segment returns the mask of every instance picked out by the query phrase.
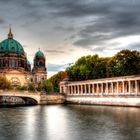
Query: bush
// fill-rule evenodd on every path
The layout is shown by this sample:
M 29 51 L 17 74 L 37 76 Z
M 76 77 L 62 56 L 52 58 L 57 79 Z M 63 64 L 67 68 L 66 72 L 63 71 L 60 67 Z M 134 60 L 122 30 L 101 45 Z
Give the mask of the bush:
M 36 90 L 34 84 L 29 84 L 28 86 L 28 90 L 31 91 L 35 92 L 34 91 Z
M 27 86 L 19 86 L 18 85 L 17 90 L 27 90 L 28 89 Z
M 0 77 L 0 89 L 11 89 L 12 87 L 10 81 L 7 80 L 6 77 Z
M 46 92 L 48 93 L 53 92 L 53 86 L 51 82 L 49 80 L 45 80 L 43 83 L 43 87 Z

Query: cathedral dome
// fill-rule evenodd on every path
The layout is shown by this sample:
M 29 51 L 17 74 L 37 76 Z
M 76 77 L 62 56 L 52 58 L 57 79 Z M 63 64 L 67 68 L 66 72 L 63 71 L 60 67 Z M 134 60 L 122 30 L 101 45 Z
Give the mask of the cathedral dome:
M 25 55 L 24 50 L 21 44 L 17 41 L 13 39 L 13 35 L 11 31 L 11 28 L 8 35 L 8 39 L 6 39 L 0 43 L 0 53 L 7 53 L 5 54 L 10 53 L 14 53 L 20 55 L 24 55 L 24 53 Z
M 39 50 L 39 51 L 36 52 L 35 57 L 44 57 L 44 56 L 43 52 Z

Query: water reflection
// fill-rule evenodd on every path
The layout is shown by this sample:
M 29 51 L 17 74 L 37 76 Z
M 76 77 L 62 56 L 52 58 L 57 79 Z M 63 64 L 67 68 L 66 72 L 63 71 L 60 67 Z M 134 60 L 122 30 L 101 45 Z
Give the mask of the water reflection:
M 139 120 L 140 116 L 140 108 L 131 108 L 113 107 L 91 106 L 70 105 L 66 106 L 57 105 L 59 106 L 53 106 L 40 106 L 9 108 L 0 108 L 0 140 L 9 140 L 7 139 L 14 140 L 130 140 L 139 140 L 140 136 L 140 124 Z

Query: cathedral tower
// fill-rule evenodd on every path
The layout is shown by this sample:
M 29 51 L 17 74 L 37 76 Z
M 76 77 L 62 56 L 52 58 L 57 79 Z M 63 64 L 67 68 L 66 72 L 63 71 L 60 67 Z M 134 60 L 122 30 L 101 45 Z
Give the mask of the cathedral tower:
M 47 71 L 46 73 L 47 69 L 46 68 L 45 57 L 42 51 L 41 52 L 39 48 L 39 51 L 36 52 L 34 59 L 34 64 L 32 72 L 33 76 L 33 82 L 36 83 L 41 82 L 46 79 L 47 79 Z

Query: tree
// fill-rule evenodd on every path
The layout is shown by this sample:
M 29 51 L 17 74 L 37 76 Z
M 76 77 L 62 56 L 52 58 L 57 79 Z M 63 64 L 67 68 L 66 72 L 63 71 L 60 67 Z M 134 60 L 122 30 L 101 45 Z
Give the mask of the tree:
M 43 83 L 43 87 L 47 93 L 53 92 L 53 86 L 51 82 L 49 81 L 51 80 L 45 80 Z
M 2 77 L 1 75 L 0 80 L 0 89 L 11 89 L 12 87 L 10 81 L 7 80 L 6 77 Z
M 108 73 L 107 72 L 108 77 L 120 76 L 124 76 L 131 75 L 140 74 L 140 52 L 137 51 L 123 50 L 119 52 L 113 57 L 112 58 L 109 62 L 107 67 L 107 71 Z
M 59 85 L 60 81 L 61 81 L 67 77 L 68 77 L 67 74 L 67 72 L 61 71 L 59 72 L 48 79 L 52 84 L 53 86 L 53 91 L 55 92 L 59 92 Z
M 92 79 L 105 78 L 107 71 L 106 73 L 107 67 L 106 69 L 107 63 L 110 58 L 101 58 L 97 55 L 92 55 L 94 56 L 88 55 L 90 56 L 86 56 L 82 57 L 75 62 L 75 65 L 72 66 L 66 70 L 70 79 L 70 80 L 75 81 L 87 80 Z

